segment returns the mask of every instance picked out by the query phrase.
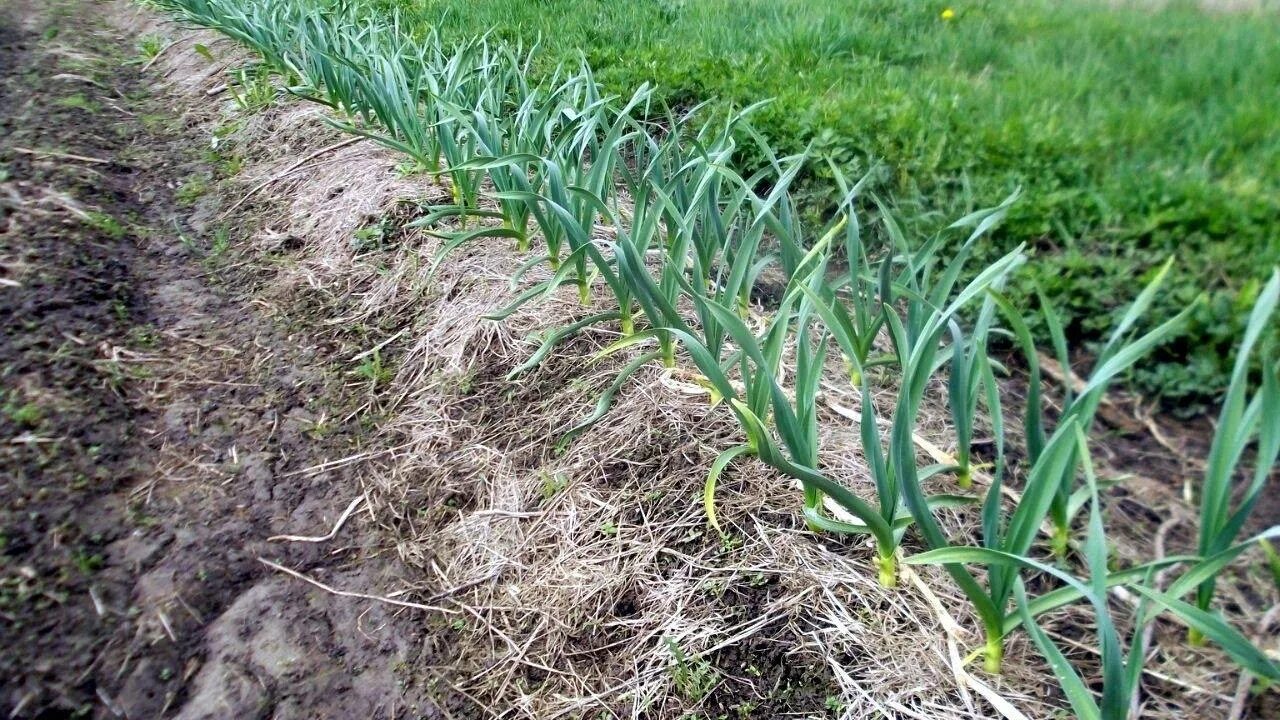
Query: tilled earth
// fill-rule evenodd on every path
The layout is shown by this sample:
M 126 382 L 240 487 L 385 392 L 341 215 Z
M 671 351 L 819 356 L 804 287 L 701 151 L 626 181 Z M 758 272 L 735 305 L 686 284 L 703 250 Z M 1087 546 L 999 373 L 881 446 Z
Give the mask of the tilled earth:
M 377 417 L 369 417 L 368 388 L 341 366 L 303 318 L 289 317 L 230 288 L 220 238 L 188 228 L 193 203 L 190 179 L 220 172 L 174 124 L 179 113 L 148 93 L 136 44 L 105 21 L 110 5 L 68 0 L 0 0 L 0 505 L 0 713 L 6 717 L 251 718 L 437 717 L 442 713 L 400 686 L 399 670 L 423 645 L 412 611 L 335 595 L 261 563 L 267 559 L 334 587 L 368 588 L 392 583 L 399 568 L 378 553 L 377 536 L 364 513 L 358 512 L 326 543 L 268 540 L 278 534 L 325 535 L 361 490 L 354 463 L 315 467 L 359 453 Z

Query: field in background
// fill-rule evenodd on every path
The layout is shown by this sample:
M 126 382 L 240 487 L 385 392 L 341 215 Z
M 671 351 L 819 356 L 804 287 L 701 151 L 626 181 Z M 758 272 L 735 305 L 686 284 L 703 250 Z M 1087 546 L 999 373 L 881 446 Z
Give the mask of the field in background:
M 1207 286 L 1213 296 L 1182 340 L 1166 347 L 1134 377 L 1139 387 L 1186 411 L 1224 387 L 1231 349 L 1263 274 L 1280 259 L 1280 58 L 1280 14 L 1205 14 L 1192 3 L 1173 3 L 1159 11 L 1085 2 L 911 2 L 872 0 L 374 0 L 452 38 L 465 39 L 490 29 L 498 37 L 542 43 L 541 71 L 583 52 L 609 88 L 623 93 L 651 81 L 666 101 L 682 108 L 709 99 L 713 108 L 740 107 L 768 97 L 776 100 L 753 116 L 756 126 L 780 149 L 797 152 L 815 140 L 814 151 L 858 170 L 881 167 L 874 190 L 892 201 L 902 222 L 927 233 L 976 206 L 991 205 L 1020 185 L 1025 193 L 1002 230 L 983 251 L 988 260 L 1024 241 L 1038 253 L 1021 291 L 1026 306 L 1034 306 L 1033 279 L 1070 319 L 1073 336 L 1090 339 L 1112 324 L 1114 312 L 1165 257 L 1176 252 L 1180 263 L 1153 321 L 1173 315 Z M 808 201 L 817 212 L 826 201 L 811 183 Z

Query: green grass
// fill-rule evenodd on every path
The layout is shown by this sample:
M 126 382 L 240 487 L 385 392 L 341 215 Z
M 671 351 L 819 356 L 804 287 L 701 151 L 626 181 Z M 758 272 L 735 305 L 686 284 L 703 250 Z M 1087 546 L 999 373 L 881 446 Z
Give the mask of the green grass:
M 1013 299 L 1022 307 L 1033 307 L 1031 282 L 1040 282 L 1077 340 L 1094 341 L 1113 325 L 1124 304 L 1170 253 L 1179 257 L 1153 321 L 1169 318 L 1206 287 L 1212 296 L 1185 336 L 1135 372 L 1138 386 L 1188 410 L 1225 388 L 1232 342 L 1239 337 L 1258 282 L 1280 258 L 1280 79 L 1280 15 L 1208 14 L 1178 3 L 1164 10 L 1118 9 L 1105 3 L 1033 1 L 954 3 L 955 19 L 943 20 L 946 2 L 883 0 L 433 0 L 376 0 L 371 4 L 398 8 L 420 27 L 436 27 L 447 38 L 464 39 L 492 29 L 494 36 L 542 45 L 537 70 L 545 72 L 582 52 L 609 89 L 625 93 L 647 81 L 657 84 L 659 98 L 679 107 L 709 100 L 714 108 L 741 107 L 760 99 L 776 98 L 752 120 L 780 151 L 799 151 L 809 142 L 855 172 L 879 164 L 883 173 L 875 187 L 914 230 L 926 232 L 974 207 L 994 204 L 1019 185 L 1026 190 L 1001 231 L 980 248 L 979 260 L 991 260 L 1027 240 L 1037 255 Z M 815 170 L 799 190 L 809 208 L 820 211 L 830 199 Z

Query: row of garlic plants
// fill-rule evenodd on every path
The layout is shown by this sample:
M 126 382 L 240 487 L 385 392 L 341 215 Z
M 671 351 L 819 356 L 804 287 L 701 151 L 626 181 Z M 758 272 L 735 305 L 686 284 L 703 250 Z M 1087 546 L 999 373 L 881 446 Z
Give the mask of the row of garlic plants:
M 621 99 L 604 93 L 584 61 L 535 81 L 529 65 L 536 53 L 485 38 L 450 46 L 433 34 L 414 36 L 397 15 L 368 12 L 334 0 L 149 0 L 192 23 L 217 30 L 254 49 L 287 93 L 331 107 L 328 123 L 403 153 L 415 166 L 448 182 L 453 200 L 413 222 L 443 239 L 434 262 L 481 238 L 508 238 L 525 259 L 511 279 L 513 301 L 490 317 L 499 320 L 569 285 L 593 312 L 548 334 L 512 377 L 533 370 L 566 339 L 593 325 L 616 326 L 619 338 L 599 355 L 631 354 L 590 415 L 557 440 L 567 442 L 603 417 L 629 377 L 647 364 L 691 362 L 713 403 L 722 403 L 741 425 L 745 441 L 714 461 L 703 493 L 709 520 L 716 528 L 714 484 L 736 458 L 752 456 L 803 486 L 803 516 L 814 531 L 871 535 L 881 583 L 893 586 L 909 531 L 930 549 L 905 562 L 941 564 L 972 604 L 987 641 L 973 654 L 998 673 L 1007 634 L 1023 627 L 1053 666 L 1080 717 L 1128 718 L 1142 675 L 1144 626 L 1168 615 L 1188 626 L 1192 642 L 1211 639 L 1247 671 L 1267 680 L 1280 679 L 1277 664 L 1213 611 L 1214 578 L 1254 542 L 1280 534 L 1280 527 L 1239 543 L 1238 538 L 1280 451 L 1280 362 L 1262 333 L 1280 299 L 1280 269 L 1261 292 L 1241 348 L 1199 495 L 1202 513 L 1198 555 L 1169 557 L 1117 571 L 1109 567 L 1098 487 L 1090 456 L 1090 430 L 1108 385 L 1158 344 L 1175 336 L 1191 309 L 1152 330 L 1136 331 L 1161 286 L 1168 264 L 1145 286 L 1101 349 L 1082 387 L 1063 386 L 1061 408 L 1051 412 L 1042 397 L 1039 357 L 1024 314 L 1001 291 L 1027 257 L 1022 247 L 975 273 L 965 269 L 971 243 L 995 227 L 1015 197 L 956 221 L 945 233 L 913 246 L 881 205 L 881 241 L 865 234 L 854 207 L 868 192 L 831 164 L 839 205 L 831 220 L 815 227 L 798 208 L 789 188 L 809 156 L 777 157 L 749 125 L 750 108 L 730 118 L 704 118 L 697 107 L 679 115 L 653 106 L 646 86 Z M 873 498 L 862 497 L 821 466 L 820 404 L 830 352 L 840 353 L 850 391 L 861 397 L 861 449 L 875 482 Z M 1093 692 L 1036 621 L 1045 613 L 1081 601 L 1094 608 L 1104 679 L 1100 696 Z M 1023 358 L 1029 378 L 1016 501 L 1005 497 L 1007 441 L 998 375 L 1004 368 L 988 348 L 993 335 Z M 958 453 L 953 462 L 921 466 L 915 430 L 932 381 L 944 374 Z M 1141 598 L 1127 651 L 1112 616 L 1109 589 L 1123 584 Z M 935 517 L 939 509 L 968 505 L 981 514 L 979 541 L 949 535 Z M 991 418 L 996 451 L 984 467 L 970 453 L 977 414 Z M 770 159 L 765 169 L 745 177 L 734 169 L 735 150 L 745 141 Z M 783 278 L 775 308 L 752 303 L 752 292 L 765 271 Z M 1071 367 L 1062 325 L 1046 303 L 1042 309 L 1061 367 Z M 896 385 L 896 402 L 889 418 L 878 418 L 872 392 Z M 1026 577 L 1056 577 L 1059 589 L 1028 598 Z M 1248 457 L 1254 465 L 1243 494 L 1232 491 Z M 927 493 L 951 475 L 960 493 Z M 1159 571 L 1176 572 L 1173 582 L 1156 587 Z

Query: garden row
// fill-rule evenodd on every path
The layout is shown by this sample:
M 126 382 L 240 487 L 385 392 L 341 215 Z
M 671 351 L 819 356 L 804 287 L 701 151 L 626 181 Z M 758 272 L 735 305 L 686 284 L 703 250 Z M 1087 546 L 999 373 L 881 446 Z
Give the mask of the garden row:
M 680 114 L 658 107 L 648 86 L 623 99 L 604 94 L 586 63 L 562 68 L 543 81 L 532 80 L 528 51 L 482 38 L 456 45 L 404 33 L 396 15 L 362 11 L 331 0 L 151 0 L 185 20 L 223 33 L 257 51 L 267 72 L 290 94 L 331 107 L 329 123 L 403 153 L 414 167 L 446 181 L 454 199 L 412 222 L 442 239 L 437 264 L 468 243 L 485 238 L 507 238 L 525 259 L 510 281 L 515 298 L 494 320 L 570 285 L 590 310 L 580 320 L 549 333 L 513 377 L 537 367 L 558 345 L 591 326 L 616 327 L 620 338 L 599 355 L 630 354 L 590 417 L 549 442 L 568 442 L 602 418 L 629 378 L 644 365 L 691 363 L 711 398 L 739 421 L 745 442 L 722 454 L 711 467 L 703 497 L 713 526 L 715 482 L 736 458 L 751 456 L 803 485 L 803 515 L 815 531 L 872 536 L 881 583 L 894 586 L 909 531 L 931 549 L 904 562 L 941 564 L 972 604 L 987 641 L 980 651 L 989 672 L 999 672 L 1006 635 L 1023 628 L 1052 665 L 1079 717 L 1127 718 L 1148 654 L 1143 629 L 1163 614 L 1189 627 L 1190 643 L 1210 639 L 1251 674 L 1280 680 L 1280 667 L 1213 611 L 1214 578 L 1258 539 L 1280 534 L 1280 528 L 1237 542 L 1280 449 L 1280 394 L 1280 365 L 1266 329 L 1280 297 L 1280 269 L 1261 290 L 1243 339 L 1197 501 L 1201 509 L 1199 553 L 1112 570 L 1090 449 L 1092 422 L 1110 382 L 1183 328 L 1195 305 L 1150 329 L 1141 328 L 1172 264 L 1167 264 L 1129 306 L 1100 349 L 1082 389 L 1062 388 L 1063 402 L 1051 415 L 1044 400 L 1031 322 L 1049 326 L 1057 359 L 1069 368 L 1065 333 L 1051 309 L 1029 319 L 1003 292 L 1028 259 L 1021 247 L 982 267 L 965 268 L 975 245 L 1006 213 L 1017 197 L 959 219 L 942 233 L 914 244 L 885 212 L 882 242 L 871 242 L 854 211 L 855 202 L 875 198 L 833 163 L 825 164 L 841 202 L 830 220 L 816 227 L 799 211 L 790 186 L 812 159 L 808 153 L 779 157 L 750 125 L 751 108 L 726 120 L 704 122 L 697 108 Z M 875 495 L 866 498 L 820 466 L 819 400 L 832 353 L 840 354 L 851 390 L 861 396 L 861 451 L 875 481 Z M 1097 695 L 1036 621 L 1044 613 L 1082 601 L 1094 609 L 1104 680 Z M 914 432 L 931 382 L 944 375 L 956 447 L 954 462 L 921 466 Z M 1005 367 L 987 349 L 994 337 L 1009 338 L 1028 368 L 1028 397 L 1021 437 L 1006 438 L 998 375 Z M 981 514 L 980 543 L 949 535 L 935 517 L 940 509 L 970 505 Z M 990 416 L 995 446 L 989 472 L 971 456 L 975 415 Z M 1112 619 L 1108 589 L 1125 585 L 1140 602 L 1126 634 Z M 764 273 L 784 279 L 775 304 L 753 305 L 753 289 Z M 745 148 L 768 159 L 765 169 L 746 176 L 734 170 Z M 889 387 L 897 396 L 890 418 L 878 418 L 871 394 Z M 1055 577 L 1058 589 L 1028 598 L 1027 577 Z M 1005 447 L 1016 442 L 1027 454 L 1017 473 L 1006 467 Z M 950 476 L 959 493 L 927 493 Z M 1244 494 L 1232 492 L 1252 457 Z M 1005 481 L 1018 487 L 1016 503 L 1005 498 Z M 1156 572 L 1175 578 L 1157 588 Z
M 1185 261 L 1172 268 L 1148 317 L 1163 322 L 1203 292 L 1209 293 L 1178 338 L 1164 344 L 1120 380 L 1174 413 L 1191 417 L 1216 406 L 1229 381 L 1233 350 L 1271 266 L 1280 261 L 1280 114 L 1280 53 L 1280 17 L 1268 3 L 1230 3 L 1232 11 L 1206 10 L 1220 2 L 1095 2 L 968 0 L 645 0 L 627 3 L 590 0 L 367 0 L 380 7 L 397 8 L 414 32 L 434 28 L 449 41 L 482 35 L 539 43 L 536 76 L 584 54 L 609 92 L 626 95 L 646 81 L 672 106 L 707 102 L 714 113 L 768 98 L 778 100 L 753 115 L 752 124 L 786 155 L 812 146 L 853 175 L 878 165 L 874 186 L 913 235 L 929 235 L 985 198 L 999 198 L 1020 185 L 1028 191 L 995 233 L 979 240 L 973 251 L 977 264 L 993 261 L 1024 240 L 1035 257 L 1005 290 L 1020 307 L 1036 307 L 1042 290 L 1082 351 L 1103 341 L 1131 298 L 1136 274 L 1148 279 L 1172 252 Z M 815 163 L 800 174 L 793 191 L 805 209 L 829 208 L 835 199 L 825 166 Z M 767 157 L 744 147 L 741 160 L 750 171 L 763 166 Z M 1048 326 L 1036 321 L 1031 328 L 1042 345 L 1050 342 Z

